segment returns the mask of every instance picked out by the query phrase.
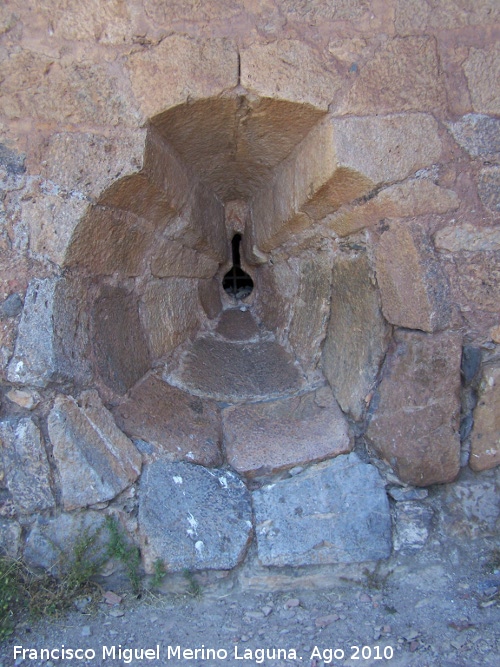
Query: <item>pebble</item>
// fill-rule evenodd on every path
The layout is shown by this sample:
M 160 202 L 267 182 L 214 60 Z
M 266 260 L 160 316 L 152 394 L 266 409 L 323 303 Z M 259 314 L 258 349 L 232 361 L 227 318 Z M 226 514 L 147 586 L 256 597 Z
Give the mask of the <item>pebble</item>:
M 294 607 L 298 607 L 300 604 L 300 600 L 297 598 L 292 598 L 290 599 L 289 599 L 285 602 L 284 607 L 285 609 L 289 609 Z
M 316 627 L 320 628 L 324 628 L 331 624 L 332 623 L 339 620 L 340 616 L 337 614 L 332 614 L 328 615 L 316 618 L 315 623 Z
M 112 591 L 106 591 L 103 595 L 105 602 L 109 605 L 119 605 L 123 598 Z
M 359 599 L 361 602 L 371 602 L 372 600 L 371 596 L 365 593 L 361 593 L 363 594 L 360 594 Z
M 81 630 L 81 635 L 84 636 L 91 636 L 91 630 L 90 626 L 86 625 L 87 626 L 83 626 Z
M 116 618 L 124 616 L 125 612 L 121 609 L 116 609 L 114 608 L 109 610 L 108 615 L 109 615 Z
M 264 615 L 266 617 L 270 615 L 273 609 L 271 606 L 267 605 L 263 607 L 262 608 L 262 612 Z

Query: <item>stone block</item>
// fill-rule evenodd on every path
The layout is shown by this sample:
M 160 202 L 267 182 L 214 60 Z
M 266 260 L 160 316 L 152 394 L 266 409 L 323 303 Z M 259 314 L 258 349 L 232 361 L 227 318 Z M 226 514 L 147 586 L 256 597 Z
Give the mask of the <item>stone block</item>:
M 328 462 L 321 463 L 294 477 L 261 488 L 253 493 L 258 554 L 261 564 L 271 566 L 294 566 L 371 561 L 389 557 L 391 550 L 391 522 L 388 502 L 382 478 L 373 466 L 361 462 L 356 454 L 352 453 Z
M 369 7 L 365 0 L 344 0 L 341 2 L 324 2 L 324 0 L 291 0 L 283 6 L 282 10 L 287 18 L 290 22 L 299 20 L 306 23 L 310 26 L 321 26 L 330 21 L 353 21 L 357 22 L 371 12 Z
M 390 334 L 389 329 L 381 313 L 378 294 L 372 278 L 372 274 L 366 253 L 351 257 L 336 256 L 333 264 L 332 295 L 328 328 L 322 351 L 322 364 L 323 372 L 329 383 L 342 410 L 357 420 L 361 418 L 367 406 L 366 398 L 374 384 L 386 352 Z
M 117 427 L 111 415 L 104 407 L 96 391 L 83 391 L 78 400 L 68 396 L 58 395 L 48 418 L 48 430 L 60 479 L 62 503 L 65 510 L 71 510 L 110 500 L 135 481 L 141 470 L 141 457 L 135 446 Z
M 260 336 L 260 330 L 259 325 L 249 310 L 241 310 L 238 308 L 233 308 L 222 311 L 221 316 L 214 332 L 226 340 L 235 341 L 245 341 L 256 342 Z
M 16 559 L 19 557 L 21 548 L 21 527 L 19 523 L 1 518 L 0 519 L 0 553 L 4 556 L 6 556 L 11 559 Z
M 206 255 L 218 263 L 223 263 L 228 260 L 228 243 L 225 224 L 224 207 L 222 203 L 215 194 L 199 182 L 193 189 L 186 215 L 187 223 L 176 238 L 184 244 Z
M 269 474 L 298 465 L 319 461 L 349 452 L 352 447 L 348 424 L 341 412 L 329 388 L 324 387 L 308 394 L 271 402 L 245 404 L 228 407 L 222 411 L 225 450 L 228 462 L 238 473 L 252 476 Z
M 294 102 L 306 103 L 327 110 L 329 104 L 340 91 L 342 84 L 341 76 L 333 69 L 327 70 L 317 52 L 306 43 L 292 39 L 287 39 L 264 44 L 255 43 L 241 51 L 241 86 L 264 97 L 287 99 Z
M 454 138 L 464 150 L 468 152 L 471 157 L 487 159 L 496 159 L 500 158 L 500 119 L 482 114 L 467 114 L 458 121 L 454 123 L 449 123 L 448 127 Z
M 393 540 L 394 550 L 401 553 L 411 553 L 422 548 L 426 543 L 430 533 L 433 516 L 432 508 L 419 504 L 414 501 L 404 501 L 396 503 Z
M 259 267 L 256 273 L 256 310 L 264 325 L 276 334 L 279 341 L 283 343 L 288 332 L 299 283 L 299 276 L 294 267 L 288 261 L 280 261 L 272 264 L 268 263 Z
M 35 391 L 20 390 L 16 389 L 12 389 L 7 392 L 6 396 L 9 400 L 19 406 L 28 410 L 32 410 L 40 403 L 41 397 L 39 393 Z
M 500 20 L 500 10 L 496 0 L 477 0 L 473 3 L 464 4 L 453 0 L 435 0 L 431 2 L 416 0 L 397 0 L 395 24 L 397 33 L 403 35 L 427 32 L 432 32 L 438 30 L 454 30 L 470 26 L 477 26 L 481 25 L 488 26 Z
M 195 333 L 199 324 L 200 319 L 197 283 L 194 279 L 177 278 L 151 280 L 146 287 L 140 307 L 140 314 L 143 327 L 153 359 L 157 359 L 169 353 L 176 347 Z
M 150 355 L 140 319 L 137 298 L 122 288 L 106 286 L 101 289 L 100 295 L 93 306 L 92 319 L 92 334 L 93 347 L 98 371 L 101 377 L 108 387 L 121 394 L 125 393 L 149 370 L 151 363 Z
M 378 185 L 403 180 L 420 169 L 431 165 L 439 160 L 442 148 L 437 123 L 431 115 L 422 113 L 408 113 L 382 116 L 334 118 L 335 146 L 338 166 L 347 168 L 358 172 Z
M 242 481 L 232 472 L 225 470 L 208 470 L 203 467 L 181 462 L 172 463 L 158 461 L 146 467 L 141 478 L 139 508 L 139 527 L 144 565 L 147 573 L 153 573 L 155 560 L 162 560 L 167 571 L 175 572 L 211 569 L 228 570 L 234 568 L 243 558 L 252 533 L 252 515 L 250 495 Z
M 329 228 L 342 237 L 356 232 L 362 229 L 376 225 L 382 220 L 389 218 L 398 218 L 411 217 L 436 213 L 444 213 L 458 208 L 459 204 L 458 196 L 453 191 L 437 186 L 427 179 L 412 179 L 403 183 L 387 187 L 365 204 L 354 204 L 345 206 L 325 221 Z
M 50 518 L 38 516 L 28 535 L 23 555 L 26 562 L 33 567 L 49 570 L 56 575 L 61 574 L 68 570 L 75 558 L 75 547 L 84 539 L 95 536 L 95 542 L 85 555 L 91 562 L 100 562 L 106 554 L 105 546 L 106 546 L 105 518 L 102 513 L 95 511 L 83 511 L 85 512 L 62 513 L 57 516 Z
M 221 444 L 222 436 L 219 412 L 215 402 L 204 400 L 186 393 L 150 375 L 144 382 L 134 388 L 126 400 L 114 408 L 112 412 L 117 424 L 130 438 L 143 440 L 151 446 L 152 452 L 146 457 L 148 461 L 160 459 L 172 461 L 185 460 L 209 467 L 214 467 L 222 464 Z
M 73 284 L 63 278 L 54 277 L 45 279 L 35 279 L 30 283 L 26 295 L 14 354 L 9 364 L 7 376 L 10 382 L 44 387 L 51 381 L 69 379 L 89 380 L 90 374 L 89 362 L 85 357 L 89 347 L 88 318 L 85 309 L 84 287 Z
M 222 311 L 222 305 L 219 282 L 216 278 L 209 280 L 200 280 L 198 284 L 198 294 L 201 305 L 207 317 L 211 320 L 215 319 Z
M 470 48 L 469 55 L 463 64 L 463 68 L 466 76 L 471 98 L 473 110 L 478 113 L 495 115 L 500 113 L 500 91 L 498 87 L 491 82 L 500 80 L 500 47 L 497 42 L 492 40 L 491 47 L 483 49 Z
M 173 22 L 177 21 L 200 22 L 204 24 L 222 21 L 226 22 L 238 15 L 245 9 L 245 2 L 242 0 L 220 0 L 216 3 L 206 3 L 194 4 L 189 0 L 171 0 L 167 3 L 159 2 L 156 0 L 144 0 L 143 4 L 147 16 L 153 20 L 157 25 L 170 28 Z
M 478 190 L 480 198 L 485 207 L 495 212 L 500 212 L 500 167 L 488 167 L 490 168 L 485 168 L 480 171 L 478 181 Z
M 172 277 L 195 278 L 210 278 L 214 276 L 220 266 L 216 261 L 200 252 L 184 246 L 178 241 L 168 239 L 164 239 L 159 245 L 158 249 L 153 256 L 151 260 L 151 273 L 157 278 Z
M 500 301 L 500 251 L 485 251 L 480 252 L 460 251 L 454 255 L 454 261 L 447 266 L 453 301 L 457 303 L 464 312 L 468 312 L 472 308 L 492 313 L 498 316 L 498 305 Z
M 50 469 L 45 449 L 39 429 L 30 418 L 24 418 L 17 421 L 6 421 L 0 422 L 0 436 L 2 447 L 3 466 L 7 487 L 11 495 L 17 514 L 30 514 L 53 508 L 55 504 L 50 483 Z
M 460 443 L 459 436 L 461 335 L 449 332 L 431 335 L 419 332 L 396 331 L 395 346 L 384 368 L 382 379 L 374 399 L 372 416 L 367 431 L 367 436 L 378 454 L 388 461 L 402 481 L 418 486 L 452 482 L 459 473 Z
M 483 370 L 477 405 L 474 411 L 474 424 L 471 436 L 471 449 L 469 466 L 476 472 L 492 468 L 500 464 L 500 366 L 486 365 Z
M 477 252 L 500 251 L 500 227 L 477 227 L 469 223 L 464 223 L 459 225 L 450 225 L 438 231 L 434 236 L 434 244 L 436 248 L 441 251 L 456 252 L 466 251 L 467 252 Z
M 418 329 L 429 332 L 436 331 L 445 328 L 450 321 L 451 313 L 449 289 L 446 277 L 434 255 L 432 245 L 423 228 L 414 222 L 403 223 L 392 220 L 382 235 L 376 248 L 376 273 L 382 301 L 382 312 L 390 323 L 410 329 Z
M 328 320 L 330 305 L 331 283 L 331 257 L 326 253 L 320 253 L 313 259 L 304 260 L 297 268 L 300 273 L 300 282 L 294 305 L 293 316 L 290 327 L 288 339 L 295 353 L 305 368 L 313 367 L 317 364 L 320 354 L 321 344 L 326 334 L 326 327 Z
M 238 83 L 238 57 L 235 45 L 227 39 L 197 39 L 177 34 L 171 34 L 161 41 L 157 46 L 130 54 L 126 65 L 129 73 L 132 90 L 145 118 L 150 118 L 168 109 L 189 99 L 196 99 L 220 94 L 224 90 L 235 87 Z M 157 85 L 160 80 L 163 85 Z
M 380 114 L 407 111 L 429 111 L 443 107 L 446 101 L 435 40 L 429 36 L 419 37 L 396 37 L 385 42 L 377 51 L 374 57 L 360 67 L 359 72 L 345 100 L 340 106 L 341 113 L 358 114 Z

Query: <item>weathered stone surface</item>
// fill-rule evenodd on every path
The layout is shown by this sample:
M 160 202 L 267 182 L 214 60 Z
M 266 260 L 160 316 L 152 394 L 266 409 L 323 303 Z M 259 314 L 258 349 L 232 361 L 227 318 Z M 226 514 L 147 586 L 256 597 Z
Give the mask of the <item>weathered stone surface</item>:
M 491 47 L 483 49 L 471 48 L 468 56 L 463 65 L 464 71 L 467 78 L 473 109 L 476 112 L 486 114 L 500 114 L 500 92 L 498 86 L 492 85 L 492 81 L 498 81 L 500 78 L 500 47 L 497 42 L 492 41 Z
M 500 212 L 500 167 L 489 167 L 481 170 L 479 174 L 478 187 L 479 196 L 484 205 L 489 209 L 496 212 Z
M 13 293 L 8 296 L 0 305 L 0 320 L 16 317 L 22 312 L 23 302 L 19 294 Z
M 409 113 L 384 116 L 337 118 L 333 119 L 338 165 L 360 172 L 376 184 L 389 183 L 402 180 L 419 170 L 438 161 L 441 153 L 441 140 L 438 133 L 438 125 L 432 116 L 424 113 Z
M 154 276 L 159 278 L 170 277 L 199 278 L 212 278 L 218 269 L 219 265 L 215 260 L 191 248 L 187 248 L 177 241 L 166 239 L 160 246 L 151 261 L 151 271 Z
M 348 424 L 341 412 L 329 388 L 324 387 L 313 392 L 292 398 L 270 402 L 247 404 L 229 407 L 222 411 L 224 438 L 224 446 L 228 462 L 237 472 L 251 476 L 273 473 L 296 465 L 314 462 L 350 452 L 352 445 Z
M 326 327 L 329 313 L 331 286 L 331 257 L 325 253 L 320 253 L 313 259 L 306 259 L 300 267 L 300 279 L 298 292 L 294 305 L 294 312 L 289 332 L 289 341 L 295 353 L 305 368 L 312 367 L 317 364 L 320 354 L 320 346 L 326 334 Z
M 258 268 L 256 275 L 256 311 L 265 326 L 276 334 L 279 341 L 283 342 L 287 334 L 292 315 L 299 282 L 299 277 L 294 267 L 288 261 L 280 261 L 272 264 L 268 263 Z
M 342 0 L 342 2 L 325 2 L 322 0 L 292 0 L 284 5 L 282 9 L 289 21 L 299 20 L 305 22 L 309 25 L 322 25 L 326 22 L 331 21 L 348 21 L 353 20 L 357 22 L 364 16 L 371 13 L 369 3 L 365 0 Z
M 156 559 L 161 559 L 168 571 L 215 569 L 225 570 L 234 568 L 243 558 L 252 530 L 252 517 L 250 495 L 242 481 L 232 472 L 224 470 L 208 470 L 203 467 L 181 462 L 173 463 L 158 461 L 146 467 L 141 478 L 139 509 L 139 526 L 143 559 L 146 572 L 153 573 Z
M 264 487 L 253 493 L 259 561 L 264 565 L 281 566 L 290 565 L 294 566 L 376 560 L 388 557 L 391 550 L 391 524 L 388 501 L 382 480 L 374 466 L 362 463 L 356 454 L 352 453 L 347 456 L 341 456 L 330 462 L 321 463 L 294 477 Z
M 147 286 L 143 296 L 140 308 L 140 314 L 145 334 L 147 338 L 152 357 L 156 359 L 167 354 L 195 332 L 199 323 L 199 306 L 197 284 L 195 280 L 182 278 L 170 278 L 150 281 Z
M 227 340 L 239 341 L 254 340 L 259 336 L 260 331 L 257 323 L 248 309 L 243 311 L 238 308 L 233 308 L 224 311 L 221 316 L 216 328 L 215 332 Z
M 50 484 L 50 469 L 46 453 L 39 429 L 30 418 L 23 418 L 16 422 L 12 421 L 6 421 L 0 422 L 0 437 L 2 444 L 3 467 L 5 475 L 7 487 L 11 494 L 16 511 L 21 514 L 29 514 L 53 508 L 55 504 Z
M 135 384 L 150 368 L 151 361 L 139 315 L 137 299 L 124 289 L 104 285 L 93 309 L 92 332 L 93 347 L 97 363 L 97 368 L 104 382 L 111 388 L 122 395 Z
M 458 121 L 454 123 L 449 123 L 449 128 L 456 141 L 473 157 L 492 158 L 496 158 L 500 157 L 500 119 L 481 114 L 467 114 Z
M 211 280 L 200 280 L 198 284 L 198 292 L 200 303 L 208 318 L 212 320 L 216 318 L 220 313 L 222 309 L 219 280 L 213 279 Z
M 432 508 L 419 504 L 414 501 L 404 501 L 396 503 L 393 542 L 394 550 L 403 553 L 410 553 L 423 547 L 428 539 L 430 529 L 433 516 Z
M 224 90 L 236 86 L 238 82 L 238 59 L 236 47 L 229 41 L 222 39 L 213 39 L 197 40 L 183 35 L 173 34 L 164 39 L 156 46 L 143 51 L 138 51 L 130 56 L 127 62 L 133 92 L 145 117 L 151 117 L 187 100 L 218 95 Z M 163 85 L 157 85 L 160 80 Z
M 411 222 L 404 224 L 393 220 L 381 237 L 376 249 L 376 273 L 381 295 L 383 314 L 390 323 L 412 329 L 418 329 L 429 332 L 445 328 L 450 320 L 449 288 L 446 277 L 434 255 L 430 240 L 420 225 Z
M 454 261 L 446 266 L 453 298 L 465 313 L 472 308 L 481 310 L 498 315 L 498 305 L 500 301 L 500 251 L 488 251 L 474 252 L 462 251 L 454 255 Z
M 412 179 L 403 183 L 387 187 L 365 204 L 345 206 L 325 221 L 329 228 L 342 237 L 374 225 L 387 218 L 398 218 L 411 217 L 435 213 L 443 213 L 459 208 L 459 199 L 455 192 L 437 186 L 428 179 Z
M 475 252 L 497 251 L 500 250 L 500 227 L 477 227 L 469 223 L 464 223 L 460 225 L 450 225 L 438 231 L 434 237 L 434 244 L 437 249 L 452 252 L 458 252 L 462 251 Z
M 241 85 L 265 97 L 285 99 L 296 102 L 307 103 L 326 110 L 341 88 L 341 76 L 333 69 L 327 70 L 314 50 L 306 44 L 297 40 L 288 39 L 265 44 L 255 43 L 241 51 Z
M 20 553 L 21 543 L 21 525 L 15 521 L 11 521 L 0 518 L 0 552 L 1 554 L 13 559 L 17 559 Z
M 167 3 L 159 2 L 156 0 L 144 0 L 144 8 L 147 15 L 154 20 L 156 24 L 170 27 L 173 22 L 178 21 L 200 22 L 204 23 L 220 21 L 226 21 L 241 13 L 245 7 L 245 3 L 241 0 L 220 0 L 216 3 L 207 3 L 195 4 L 190 0 L 171 0 Z
M 429 111 L 443 106 L 445 102 L 444 88 L 441 80 L 438 56 L 434 38 L 420 37 L 395 38 L 386 42 L 376 53 L 374 58 L 360 68 L 359 74 L 350 90 L 346 100 L 341 106 L 342 112 L 352 114 L 387 113 L 403 111 Z M 409 80 L 412 84 L 408 85 Z
M 382 380 L 375 398 L 375 408 L 367 431 L 367 435 L 378 454 L 388 461 L 402 481 L 419 486 L 453 481 L 459 471 L 460 442 L 458 432 L 458 422 L 460 407 L 460 383 L 461 335 L 449 332 L 431 335 L 418 332 L 397 331 L 395 335 L 396 346 L 384 368 Z
M 133 444 L 117 427 L 111 415 L 104 407 L 96 391 L 83 391 L 77 402 L 74 398 L 60 395 L 56 398 L 53 408 L 48 417 L 48 430 L 61 482 L 62 507 L 67 510 L 84 507 L 112 499 L 128 486 L 139 476 L 141 468 L 141 456 Z
M 33 391 L 11 389 L 6 394 L 7 398 L 14 403 L 26 409 L 31 410 L 37 406 L 41 399 L 39 392 Z
M 367 406 L 366 398 L 374 383 L 387 348 L 390 332 L 380 311 L 379 298 L 366 254 L 352 257 L 336 257 L 333 265 L 332 294 L 329 323 L 322 353 L 322 369 L 341 408 L 355 419 L 360 419 Z
M 242 342 L 227 341 L 209 335 L 197 339 L 183 355 L 177 368 L 169 369 L 164 378 L 170 383 L 196 395 L 222 401 L 238 401 L 250 398 L 257 399 L 266 399 L 297 392 L 300 388 L 302 380 L 293 358 L 284 348 L 274 341 Z
M 480 386 L 480 391 L 477 405 L 474 411 L 474 424 L 471 436 L 471 449 L 469 465 L 475 471 L 480 471 L 495 467 L 500 464 L 500 367 L 487 365 L 484 368 Z
M 219 413 L 215 403 L 192 396 L 154 377 L 150 376 L 138 386 L 133 389 L 129 397 L 112 411 L 117 425 L 131 438 L 138 438 L 148 443 L 154 451 L 146 457 L 149 462 L 160 458 L 171 461 L 184 460 L 210 467 L 223 464 L 220 446 L 222 437 Z
M 85 555 L 90 561 L 101 560 L 105 553 L 106 536 L 105 527 L 105 518 L 100 512 L 94 511 L 74 512 L 70 514 L 63 513 L 52 518 L 38 517 L 27 538 L 23 556 L 29 565 L 46 569 L 57 575 L 62 573 L 70 567 L 74 557 L 74 549 L 82 538 L 96 536 L 95 544 Z
M 442 30 L 452 30 L 469 26 L 490 25 L 500 19 L 500 10 L 496 0 L 477 0 L 473 3 L 464 3 L 447 0 L 397 0 L 395 24 L 397 33 L 402 35 L 420 33 L 437 29 Z

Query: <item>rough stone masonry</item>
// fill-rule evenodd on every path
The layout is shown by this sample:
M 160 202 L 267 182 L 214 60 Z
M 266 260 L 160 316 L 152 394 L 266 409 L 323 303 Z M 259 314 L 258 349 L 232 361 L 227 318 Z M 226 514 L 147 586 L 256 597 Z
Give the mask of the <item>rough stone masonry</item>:
M 408 505 L 423 497 L 411 488 L 453 483 L 467 466 L 477 474 L 500 465 L 500 7 L 497 0 L 357 0 L 164 2 L 152 0 L 29 3 L 7 0 L 0 8 L 0 217 L 0 546 L 9 555 L 54 568 L 82 530 L 98 530 L 111 515 L 141 550 L 145 571 L 152 572 L 159 558 L 167 570 L 231 570 L 253 557 L 264 567 L 312 566 L 375 561 L 392 553 L 391 512 L 396 520 L 395 548 L 399 550 L 408 517 L 426 515 Z M 229 272 L 246 280 L 239 296 L 223 287 Z

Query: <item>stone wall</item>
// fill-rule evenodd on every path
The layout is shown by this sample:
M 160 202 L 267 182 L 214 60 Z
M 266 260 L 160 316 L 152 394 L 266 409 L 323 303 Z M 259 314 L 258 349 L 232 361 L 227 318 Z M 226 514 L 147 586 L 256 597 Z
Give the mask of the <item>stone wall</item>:
M 243 302 L 262 325 L 262 334 L 289 354 L 303 382 L 300 391 L 321 391 L 326 380 L 335 398 L 310 403 L 342 420 L 342 441 L 300 461 L 287 454 L 288 468 L 308 462 L 307 480 L 283 479 L 285 497 L 299 496 L 336 473 L 356 490 L 366 477 L 378 507 L 388 512 L 380 483 L 351 450 L 353 442 L 366 459 L 385 464 L 404 486 L 453 482 L 463 466 L 479 472 L 500 464 L 500 89 L 500 9 L 497 0 L 365 0 L 215 1 L 200 3 L 148 0 L 28 3 L 12 0 L 0 7 L 0 173 L 2 192 L 0 243 L 1 535 L 16 536 L 10 554 L 25 550 L 36 563 L 44 560 L 33 544 L 64 523 L 101 522 L 103 513 L 115 514 L 143 549 L 146 568 L 170 550 L 168 535 L 147 541 L 156 530 L 154 511 L 164 481 L 184 477 L 217 500 L 204 522 L 218 524 L 217 512 L 226 506 L 236 527 L 226 538 L 235 548 L 226 554 L 192 532 L 192 568 L 231 568 L 244 557 L 255 523 L 261 561 L 267 565 L 332 563 L 329 547 L 296 556 L 286 552 L 301 524 L 294 526 L 288 545 L 273 541 L 268 516 L 277 509 L 263 487 L 253 494 L 254 517 L 245 484 L 230 470 L 217 485 L 185 461 L 239 469 L 236 455 L 223 459 L 219 439 L 232 435 L 231 407 L 222 419 L 215 401 L 203 407 L 170 388 L 166 399 L 148 374 L 163 364 L 174 364 L 200 332 L 213 332 L 221 312 L 236 305 L 222 288 L 222 277 L 231 265 L 231 237 L 242 233 L 242 266 L 255 283 L 254 292 Z M 162 442 L 158 424 L 148 425 L 152 442 L 125 436 L 128 402 L 151 380 L 158 409 L 175 436 L 175 448 Z M 204 408 L 211 441 L 193 454 L 185 438 L 199 438 Z M 173 407 L 197 423 L 191 434 L 167 422 Z M 387 556 L 385 544 L 366 548 L 365 559 Z M 361 545 L 349 543 L 349 527 L 343 526 L 347 561 Z M 242 423 L 255 422 L 253 408 L 238 417 Z M 324 511 L 334 511 L 334 496 L 324 498 Z M 143 503 L 135 516 L 136 488 Z M 389 522 L 376 528 L 387 538 Z M 333 463 L 316 462 L 339 455 Z

